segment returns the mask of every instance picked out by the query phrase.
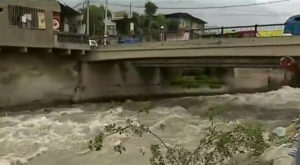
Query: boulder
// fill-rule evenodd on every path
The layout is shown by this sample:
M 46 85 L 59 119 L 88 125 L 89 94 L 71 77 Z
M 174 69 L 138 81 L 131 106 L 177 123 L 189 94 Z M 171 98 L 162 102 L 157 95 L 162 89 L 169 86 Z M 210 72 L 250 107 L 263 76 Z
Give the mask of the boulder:
M 272 132 L 275 134 L 280 137 L 286 136 L 286 133 L 287 129 L 283 127 L 279 127 L 277 128 Z
M 273 163 L 273 165 L 296 165 L 295 158 L 289 155 L 289 154 L 292 150 L 291 148 L 283 147 L 279 147 L 271 146 L 271 147 L 267 149 L 264 153 L 264 154 L 261 155 L 260 160 L 264 163 L 268 164 Z
M 292 150 L 291 148 L 281 147 L 275 152 L 275 154 L 273 158 L 273 165 L 293 165 L 297 164 L 294 162 L 296 161 L 294 157 L 290 156 L 289 154 Z

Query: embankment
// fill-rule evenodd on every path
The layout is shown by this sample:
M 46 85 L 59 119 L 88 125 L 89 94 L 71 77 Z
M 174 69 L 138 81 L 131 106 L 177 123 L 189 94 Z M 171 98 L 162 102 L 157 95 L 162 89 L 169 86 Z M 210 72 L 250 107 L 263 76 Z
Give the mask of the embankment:
M 274 89 L 285 83 L 289 78 L 286 73 L 277 69 L 266 69 L 262 70 L 256 69 L 232 69 L 232 74 L 225 79 L 228 86 L 218 89 L 211 89 L 205 88 L 197 89 L 175 88 L 162 85 L 162 81 L 168 78 L 162 72 L 163 68 L 137 68 L 132 65 L 130 61 L 100 62 L 102 63 L 84 63 L 80 62 L 80 56 L 72 56 L 42 53 L 38 51 L 31 51 L 26 54 L 21 54 L 13 52 L 1 52 L 0 59 L 0 107 L 3 108 L 23 106 L 35 106 L 82 102 L 87 101 L 94 101 L 114 99 L 137 98 L 145 97 L 146 98 L 160 96 L 179 96 L 204 94 L 206 95 L 213 94 L 232 93 L 243 90 L 252 92 L 258 89 L 265 91 L 271 89 L 270 86 Z

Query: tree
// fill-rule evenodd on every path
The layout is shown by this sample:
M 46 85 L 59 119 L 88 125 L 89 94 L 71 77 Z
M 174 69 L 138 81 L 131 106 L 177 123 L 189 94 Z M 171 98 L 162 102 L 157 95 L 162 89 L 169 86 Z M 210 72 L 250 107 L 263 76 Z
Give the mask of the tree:
M 159 27 L 162 26 L 166 27 L 168 22 L 164 15 L 160 14 L 158 15 L 157 16 L 155 20 L 155 21 Z
M 199 139 L 199 143 L 194 150 L 190 150 L 181 146 L 168 144 L 155 132 L 159 131 L 163 131 L 167 128 L 162 123 L 157 130 L 154 130 L 140 121 L 140 113 L 149 113 L 153 106 L 151 102 L 143 102 L 136 108 L 137 114 L 137 120 L 127 119 L 121 126 L 114 123 L 105 126 L 94 139 L 89 142 L 89 149 L 99 151 L 103 150 L 103 144 L 106 138 L 113 135 L 120 135 L 124 134 L 128 137 L 133 136 L 143 137 L 146 135 L 150 135 L 159 142 L 151 145 L 149 150 L 152 155 L 150 159 L 151 165 L 200 165 L 205 164 L 207 165 L 224 164 L 236 154 L 245 153 L 250 156 L 260 156 L 268 146 L 263 137 L 263 131 L 261 128 L 257 128 L 250 126 L 245 126 L 237 125 L 227 130 L 219 129 L 214 123 L 212 117 L 220 112 L 218 109 L 212 109 L 207 113 L 211 122 L 211 126 L 207 130 L 205 138 Z M 113 147 L 114 151 L 121 154 L 126 151 L 125 145 L 121 143 Z M 144 156 L 146 151 L 142 149 L 139 150 Z M 113 105 L 108 108 L 112 108 L 120 105 Z
M 151 16 L 155 15 L 156 12 L 158 8 L 155 4 L 149 1 L 149 3 L 148 1 L 145 5 L 145 13 L 147 16 Z
M 104 23 L 103 21 L 105 17 L 105 10 L 104 6 L 100 6 L 90 5 L 90 17 L 89 30 L 90 34 L 94 34 L 95 32 L 95 35 L 103 35 L 104 33 Z M 87 23 L 86 8 L 85 9 L 81 9 L 81 11 L 84 15 L 84 22 Z M 112 16 L 111 12 L 108 9 L 108 18 L 111 18 Z

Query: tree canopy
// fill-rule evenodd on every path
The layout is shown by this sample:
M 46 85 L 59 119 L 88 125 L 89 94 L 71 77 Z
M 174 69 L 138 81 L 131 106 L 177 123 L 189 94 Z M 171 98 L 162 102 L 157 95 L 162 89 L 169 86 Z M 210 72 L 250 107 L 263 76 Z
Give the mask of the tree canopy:
M 149 3 L 148 1 L 145 5 L 145 13 L 147 16 L 151 16 L 155 15 L 156 12 L 158 8 L 156 5 L 156 4 L 153 3 L 149 1 Z
M 89 19 L 90 17 L 89 30 L 90 34 L 97 35 L 103 35 L 104 33 L 104 24 L 103 20 L 105 19 L 105 7 L 103 6 L 90 5 L 90 14 Z M 81 9 L 81 10 L 84 15 L 84 20 L 85 24 L 87 22 L 86 7 L 85 9 Z M 111 12 L 108 9 L 108 18 L 111 18 L 112 16 Z

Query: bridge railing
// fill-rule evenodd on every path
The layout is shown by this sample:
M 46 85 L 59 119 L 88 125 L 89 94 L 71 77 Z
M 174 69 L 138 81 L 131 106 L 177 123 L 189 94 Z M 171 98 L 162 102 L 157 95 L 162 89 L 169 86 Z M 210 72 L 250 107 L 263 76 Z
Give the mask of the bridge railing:
M 56 32 L 54 35 L 58 42 L 74 43 L 81 44 L 88 44 L 89 36 L 81 34 L 66 33 L 62 32 Z
M 194 29 L 188 30 L 182 29 L 175 31 L 160 31 L 160 30 L 148 33 L 145 33 L 141 35 L 137 35 L 133 37 L 131 36 L 127 36 L 120 38 L 109 38 L 111 44 L 133 43 L 131 42 L 125 42 L 126 39 L 131 38 L 135 41 L 142 42 L 157 42 L 166 41 L 187 40 L 191 40 L 199 38 L 238 38 L 261 37 L 283 36 L 283 32 L 285 24 L 255 24 L 257 25 L 237 26 L 226 26 L 210 28 Z
M 283 35 L 283 31 L 285 24 L 260 24 L 262 25 L 255 24 L 257 25 L 237 26 L 233 26 L 212 28 L 198 29 L 191 29 L 190 32 L 190 39 L 199 38 L 210 38 L 214 37 L 218 38 L 234 38 L 253 37 L 257 37 L 265 35 L 267 36 L 268 35 L 272 36 L 272 34 L 268 33 L 260 33 L 263 32 L 275 32 L 280 31 Z M 194 35 L 197 33 L 201 35 Z M 280 34 L 276 34 L 274 35 L 278 35 Z

